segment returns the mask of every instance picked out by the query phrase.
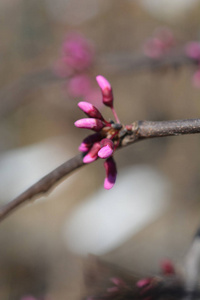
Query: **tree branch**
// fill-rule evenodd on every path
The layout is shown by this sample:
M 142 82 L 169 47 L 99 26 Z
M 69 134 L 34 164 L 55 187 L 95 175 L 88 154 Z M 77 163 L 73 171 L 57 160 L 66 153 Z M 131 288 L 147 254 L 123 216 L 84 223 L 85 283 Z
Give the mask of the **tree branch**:
M 161 121 L 154 122 L 150 121 L 137 121 L 132 123 L 132 129 L 128 133 L 123 139 L 121 146 L 122 147 L 129 145 L 140 140 L 151 138 L 169 136 L 174 136 L 178 135 L 200 133 L 200 119 L 189 119 L 187 120 Z M 82 160 L 82 154 L 79 154 L 68 161 L 64 163 L 48 174 L 29 188 L 23 193 L 0 209 L 0 222 L 17 208 L 27 201 L 40 195 L 47 193 L 51 189 L 61 180 L 68 175 L 73 171 L 83 166 L 84 164 Z
M 45 176 L 21 194 L 12 201 L 5 205 L 0 209 L 0 221 L 1 221 L 17 208 L 19 207 L 25 202 L 39 195 L 47 193 L 47 192 L 58 184 L 58 182 L 73 171 L 82 166 L 83 166 L 82 155 L 83 154 L 78 154 L 78 155 L 67 161 Z
M 198 60 L 193 59 L 189 58 L 183 53 L 178 51 L 175 53 L 170 53 L 159 58 L 155 59 L 150 58 L 143 56 L 137 56 L 130 53 L 113 53 L 104 55 L 100 59 L 96 61 L 97 67 L 99 70 L 103 70 L 110 73 L 123 72 L 125 73 L 130 72 L 135 72 L 149 69 L 154 70 L 170 67 L 176 68 L 185 65 L 192 65 L 198 64 Z M 51 68 L 48 69 L 32 72 L 26 75 L 5 87 L 0 90 L 0 118 L 5 118 L 6 116 L 14 111 L 26 101 L 24 95 L 32 90 L 39 87 L 53 82 L 67 80 L 69 77 L 61 78 L 56 75 Z

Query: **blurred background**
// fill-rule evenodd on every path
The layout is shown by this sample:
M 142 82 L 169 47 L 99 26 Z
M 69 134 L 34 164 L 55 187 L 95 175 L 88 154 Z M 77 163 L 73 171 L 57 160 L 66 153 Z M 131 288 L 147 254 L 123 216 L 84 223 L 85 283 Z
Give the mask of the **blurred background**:
M 122 123 L 129 124 L 135 120 L 161 120 L 198 118 L 200 114 L 200 90 L 193 87 L 192 78 L 196 67 L 188 64 L 177 68 L 164 68 L 154 71 L 149 68 L 137 69 L 130 63 L 144 57 L 143 48 L 145 41 L 150 38 L 158 27 L 169 27 L 175 38 L 177 52 L 188 42 L 200 40 L 200 0 L 162 0 L 112 0 L 108 1 L 96 0 L 0 0 L 0 7 L 0 142 L 0 204 L 5 204 L 60 164 L 77 154 L 80 142 L 88 134 L 86 130 L 79 130 L 73 125 L 76 120 L 83 117 L 83 113 L 77 108 L 78 101 L 83 99 L 94 102 L 107 118 L 112 118 L 110 110 L 102 106 L 95 76 L 101 74 L 111 82 L 114 91 L 115 107 Z M 108 270 L 113 265 L 136 274 L 150 274 L 158 271 L 162 258 L 169 258 L 182 268 L 186 254 L 194 233 L 199 226 L 200 196 L 200 160 L 199 156 L 200 142 L 199 135 L 191 135 L 143 141 L 122 149 L 115 154 L 118 170 L 118 177 L 115 187 L 109 191 L 102 189 L 105 175 L 103 164 L 100 160 L 77 171 L 61 183 L 48 195 L 25 205 L 0 224 L 0 299 L 21 299 L 27 295 L 31 295 L 37 299 L 81 299 L 89 293 L 84 274 L 87 268 L 93 269 L 93 278 L 98 272 L 104 277 L 104 271 L 91 267 L 89 254 L 95 255 L 107 263 Z M 74 48 L 66 42 L 73 39 L 84 48 L 83 60 L 78 65 L 66 57 Z M 95 289 L 97 282 L 91 286 Z

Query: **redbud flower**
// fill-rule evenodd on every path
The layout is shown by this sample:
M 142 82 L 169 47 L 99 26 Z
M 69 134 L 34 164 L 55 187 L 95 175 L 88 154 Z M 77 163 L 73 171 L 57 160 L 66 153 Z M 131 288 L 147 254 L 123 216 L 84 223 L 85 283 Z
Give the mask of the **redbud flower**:
M 79 147 L 79 151 L 83 152 L 87 152 L 95 142 L 100 141 L 102 139 L 102 135 L 101 137 L 100 133 L 97 133 L 90 135 L 85 138 L 82 142 Z
M 104 162 L 104 166 L 106 171 L 106 177 L 104 183 L 104 188 L 108 190 L 112 188 L 114 185 L 116 180 L 117 172 L 116 166 L 115 162 L 112 157 L 110 157 Z
M 79 102 L 78 105 L 79 108 L 87 115 L 92 118 L 96 118 L 101 120 L 105 120 L 104 119 L 98 109 L 90 103 L 86 102 Z
M 88 40 L 81 35 L 77 33 L 72 33 L 67 36 L 65 41 L 63 45 L 63 56 L 65 59 L 65 63 L 70 67 L 75 70 L 81 71 L 84 70 L 90 66 L 93 60 L 94 54 L 93 46 L 91 44 Z
M 166 275 L 171 275 L 175 274 L 175 269 L 174 265 L 170 260 L 166 259 L 167 260 L 163 260 L 161 263 L 161 269 L 163 274 Z
M 101 90 L 103 97 L 103 103 L 107 106 L 111 107 L 112 109 L 113 105 L 113 97 L 112 88 L 110 84 L 107 79 L 100 75 L 99 74 L 96 78 L 98 84 Z
M 102 140 L 101 140 L 100 144 L 102 148 L 98 151 L 98 156 L 103 159 L 105 159 L 109 157 L 113 154 L 114 149 L 114 145 L 112 141 L 110 139 L 106 138 Z
M 98 158 L 98 152 L 100 149 L 101 148 L 100 143 L 96 142 L 98 143 L 95 143 L 89 151 L 88 154 L 85 155 L 83 159 L 83 162 L 86 163 L 90 163 L 94 161 Z
M 191 42 L 187 44 L 186 43 L 185 51 L 186 55 L 191 58 L 194 59 L 199 60 L 200 62 L 200 43 L 198 42 Z
M 114 160 L 112 156 L 115 149 L 119 146 L 122 139 L 124 135 L 120 133 L 123 128 L 123 133 L 130 129 L 126 126 L 121 125 L 118 117 L 114 109 L 113 104 L 113 100 L 112 89 L 110 83 L 102 75 L 97 76 L 97 81 L 101 89 L 103 96 L 103 103 L 111 108 L 117 123 L 115 123 L 112 121 L 109 122 L 104 119 L 102 115 L 99 111 L 95 106 L 88 102 L 83 101 L 78 103 L 79 108 L 90 118 L 86 118 L 78 120 L 74 123 L 76 127 L 81 128 L 91 129 L 98 132 L 85 138 L 78 149 L 86 155 L 82 158 L 84 163 L 90 163 L 94 161 L 99 158 L 106 159 L 104 165 L 106 172 L 106 177 L 104 183 L 104 189 L 111 189 L 114 185 L 116 180 L 117 172 L 116 165 Z
M 155 30 L 153 37 L 149 38 L 144 45 L 144 51 L 145 55 L 151 58 L 159 58 L 164 54 L 165 54 L 174 46 L 175 42 L 175 40 L 172 32 L 167 28 L 159 28 Z
M 98 132 L 99 131 L 104 127 L 104 125 L 102 121 L 98 119 L 92 118 L 85 118 L 83 119 L 77 120 L 74 124 L 76 127 L 80 128 L 91 129 Z

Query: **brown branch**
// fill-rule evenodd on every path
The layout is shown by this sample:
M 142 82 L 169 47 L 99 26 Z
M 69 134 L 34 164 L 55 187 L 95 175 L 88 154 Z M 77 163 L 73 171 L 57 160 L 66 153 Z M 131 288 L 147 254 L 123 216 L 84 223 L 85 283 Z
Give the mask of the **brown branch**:
M 82 166 L 83 166 L 82 155 L 83 154 L 79 154 L 61 165 L 51 172 L 45 176 L 21 194 L 12 201 L 5 205 L 0 209 L 0 221 L 1 221 L 17 208 L 27 201 L 30 200 L 35 197 L 46 193 L 51 189 L 56 186 L 57 183 L 62 179 L 73 171 Z
M 153 122 L 151 121 L 137 121 L 132 124 L 132 130 L 124 137 L 122 142 L 121 147 L 123 147 L 143 139 L 159 137 L 170 136 L 174 136 L 178 135 L 200 133 L 200 119 L 190 119 L 186 120 L 162 121 Z M 82 154 L 79 154 L 68 161 L 64 163 L 48 174 L 40 180 L 33 185 L 23 193 L 0 209 L 0 221 L 1 221 L 17 208 L 27 201 L 40 195 L 47 193 L 51 189 L 62 179 L 73 171 L 79 168 L 84 165 L 82 159 Z
M 127 135 L 125 137 L 122 142 L 122 146 L 126 146 L 135 142 L 143 139 L 159 137 L 172 136 L 188 134 L 200 133 L 200 119 L 187 119 L 185 120 L 162 121 L 137 121 L 132 124 L 132 131 Z

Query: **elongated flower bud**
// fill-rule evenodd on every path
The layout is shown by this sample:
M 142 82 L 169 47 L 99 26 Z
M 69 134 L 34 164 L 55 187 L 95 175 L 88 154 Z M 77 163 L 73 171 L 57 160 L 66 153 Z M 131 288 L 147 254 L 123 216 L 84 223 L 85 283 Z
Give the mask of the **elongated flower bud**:
M 102 139 L 102 135 L 101 137 L 100 133 L 97 132 L 97 133 L 87 136 L 82 142 L 79 147 L 79 151 L 83 152 L 87 152 L 95 142 L 100 141 Z
M 111 157 L 110 157 L 104 162 L 104 166 L 106 171 L 106 177 L 104 183 L 104 188 L 108 190 L 112 188 L 114 185 L 116 180 L 117 172 L 116 165 L 114 159 Z
M 79 128 L 91 129 L 98 132 L 99 131 L 104 127 L 104 123 L 101 120 L 92 118 L 83 118 L 85 119 L 80 119 L 75 122 L 74 125 Z
M 112 141 L 110 139 L 106 138 L 101 140 L 100 144 L 102 148 L 99 150 L 98 155 L 100 158 L 104 159 L 110 157 L 113 153 L 114 145 Z
M 86 163 L 90 163 L 94 161 L 98 158 L 98 152 L 100 148 L 101 148 L 100 143 L 99 144 L 98 142 L 94 144 L 88 153 L 88 154 L 85 155 L 83 159 L 83 162 Z
M 103 98 L 103 102 L 105 105 L 110 107 L 113 108 L 113 97 L 112 88 L 110 84 L 106 78 L 100 75 L 99 74 L 96 78 L 98 84 L 102 92 Z
M 90 117 L 95 118 L 102 120 L 104 120 L 103 116 L 101 114 L 97 108 L 91 104 L 92 103 L 82 101 L 78 103 L 78 107 L 87 115 Z

